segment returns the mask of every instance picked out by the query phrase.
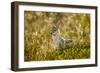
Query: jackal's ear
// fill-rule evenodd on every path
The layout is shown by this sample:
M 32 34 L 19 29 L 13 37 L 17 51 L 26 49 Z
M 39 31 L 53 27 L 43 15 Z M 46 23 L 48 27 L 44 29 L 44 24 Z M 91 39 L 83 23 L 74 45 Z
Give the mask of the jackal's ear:
M 54 25 L 52 29 L 54 30 L 58 30 L 58 26 Z

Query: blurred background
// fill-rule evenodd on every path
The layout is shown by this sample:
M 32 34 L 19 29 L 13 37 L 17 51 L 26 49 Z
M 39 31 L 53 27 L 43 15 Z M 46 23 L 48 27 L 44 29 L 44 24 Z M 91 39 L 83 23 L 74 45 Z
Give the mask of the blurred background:
M 24 21 L 25 25 L 24 30 L 24 41 L 25 47 L 24 52 L 25 52 L 24 56 L 24 60 L 27 61 L 50 60 L 55 60 L 72 59 L 80 59 L 89 58 L 90 56 L 90 14 L 78 13 L 69 13 L 47 12 L 39 12 L 29 11 L 25 11 L 24 14 Z M 59 28 L 60 32 L 60 34 L 63 38 L 67 39 L 71 39 L 72 41 L 73 42 L 64 49 L 53 49 L 52 44 L 52 35 L 50 33 L 53 26 L 57 26 Z

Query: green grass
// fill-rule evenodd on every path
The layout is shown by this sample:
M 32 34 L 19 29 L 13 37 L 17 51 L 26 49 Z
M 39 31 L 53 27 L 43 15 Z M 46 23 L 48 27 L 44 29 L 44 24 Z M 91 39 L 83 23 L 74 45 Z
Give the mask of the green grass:
M 83 49 L 79 48 L 67 48 L 63 49 L 51 49 L 44 53 L 39 51 L 35 52 L 35 55 L 33 52 L 33 56 L 31 55 L 25 57 L 25 60 L 28 61 L 37 61 L 50 60 L 62 60 L 75 59 L 83 59 L 90 58 L 90 48 L 81 48 Z

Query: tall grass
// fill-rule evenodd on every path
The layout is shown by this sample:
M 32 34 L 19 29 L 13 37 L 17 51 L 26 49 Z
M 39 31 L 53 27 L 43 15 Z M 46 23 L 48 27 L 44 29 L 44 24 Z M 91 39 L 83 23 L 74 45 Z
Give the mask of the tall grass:
M 25 11 L 24 14 L 24 26 L 25 24 L 24 31 L 24 42 L 25 46 L 24 51 L 24 60 L 27 61 L 34 61 L 51 60 L 56 60 L 73 59 L 83 59 L 90 58 L 90 16 L 89 14 L 79 13 L 66 13 L 44 12 Z M 58 49 L 54 49 L 52 45 L 52 35 L 50 34 L 52 26 L 54 26 L 54 25 L 58 26 L 61 32 L 61 36 L 65 38 L 66 39 L 72 39 L 72 43 L 64 48 Z

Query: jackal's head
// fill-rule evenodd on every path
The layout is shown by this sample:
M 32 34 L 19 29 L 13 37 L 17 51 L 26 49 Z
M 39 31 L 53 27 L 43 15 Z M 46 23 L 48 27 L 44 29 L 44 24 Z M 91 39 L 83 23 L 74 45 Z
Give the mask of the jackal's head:
M 51 34 L 54 35 L 58 34 L 60 31 L 58 27 L 57 26 L 53 26 L 51 29 Z

